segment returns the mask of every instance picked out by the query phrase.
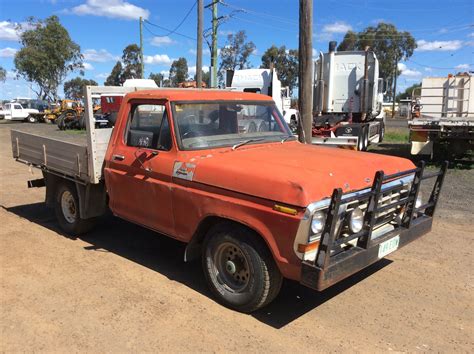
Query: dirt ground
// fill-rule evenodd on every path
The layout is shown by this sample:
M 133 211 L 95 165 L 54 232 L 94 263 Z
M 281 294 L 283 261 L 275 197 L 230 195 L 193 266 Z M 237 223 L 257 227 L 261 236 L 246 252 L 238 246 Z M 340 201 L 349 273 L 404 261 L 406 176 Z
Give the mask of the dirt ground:
M 44 188 L 27 190 L 26 180 L 40 177 L 39 171 L 32 171 L 11 159 L 9 128 L 54 129 L 45 125 L 32 126 L 26 123 L 0 124 L 0 351 L 87 352 L 161 351 L 252 352 L 348 352 L 402 351 L 474 352 L 474 270 L 474 223 L 472 201 L 474 194 L 474 170 L 449 170 L 432 232 L 376 264 L 322 293 L 317 293 L 294 282 L 285 282 L 280 295 L 270 306 L 252 315 L 245 315 L 226 309 L 214 301 L 206 287 L 199 263 L 182 263 L 184 245 L 111 216 L 105 217 L 95 231 L 78 239 L 67 238 L 59 230 L 52 211 L 44 208 Z M 391 145 L 386 145 L 380 150 L 390 153 Z

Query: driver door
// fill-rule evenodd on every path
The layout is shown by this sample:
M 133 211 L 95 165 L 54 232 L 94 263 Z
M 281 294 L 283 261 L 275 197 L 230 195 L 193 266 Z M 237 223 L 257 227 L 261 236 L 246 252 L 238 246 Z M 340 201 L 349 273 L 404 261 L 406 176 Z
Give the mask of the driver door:
M 155 102 L 151 103 L 138 103 L 132 105 L 124 135 L 115 145 L 111 160 L 107 162 L 105 173 L 110 199 L 110 206 L 113 212 L 123 218 L 142 225 L 167 234 L 174 234 L 174 224 L 171 194 L 171 178 L 176 150 L 172 145 L 168 109 L 164 102 Z

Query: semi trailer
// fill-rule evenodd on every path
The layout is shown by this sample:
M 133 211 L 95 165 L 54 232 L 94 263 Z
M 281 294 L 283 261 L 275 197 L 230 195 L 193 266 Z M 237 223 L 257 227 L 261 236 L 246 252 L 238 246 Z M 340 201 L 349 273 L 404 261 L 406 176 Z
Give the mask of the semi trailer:
M 428 77 L 423 79 L 421 88 L 414 91 L 412 95 L 412 114 L 408 124 L 410 131 L 409 139 L 411 144 L 411 154 L 434 156 L 434 150 L 444 144 L 451 155 L 462 156 L 474 149 L 474 90 L 472 88 L 473 73 L 462 73 L 457 75 L 450 75 L 446 77 Z

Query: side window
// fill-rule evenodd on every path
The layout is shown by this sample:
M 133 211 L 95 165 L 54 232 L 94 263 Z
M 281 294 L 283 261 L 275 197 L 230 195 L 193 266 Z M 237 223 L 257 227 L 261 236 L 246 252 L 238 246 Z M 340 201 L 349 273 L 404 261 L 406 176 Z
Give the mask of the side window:
M 164 104 L 136 104 L 132 109 L 126 135 L 126 142 L 128 146 L 140 147 L 161 150 L 169 150 L 171 147 L 171 135 L 168 122 L 166 109 Z
M 14 109 L 21 110 L 22 109 L 21 105 L 15 104 L 14 107 Z

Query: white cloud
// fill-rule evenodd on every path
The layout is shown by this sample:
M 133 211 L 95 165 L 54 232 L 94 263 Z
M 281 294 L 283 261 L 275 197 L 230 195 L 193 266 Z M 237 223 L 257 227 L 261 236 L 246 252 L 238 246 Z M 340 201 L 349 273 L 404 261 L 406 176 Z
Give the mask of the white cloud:
M 0 57 L 10 58 L 14 56 L 17 51 L 18 50 L 13 48 L 8 47 L 0 49 Z
M 94 70 L 94 68 L 90 63 L 84 62 L 83 63 L 84 70 Z
M 352 30 L 352 27 L 348 24 L 342 21 L 336 21 L 335 23 L 329 24 L 324 25 L 323 30 L 323 32 L 330 33 L 345 33 L 350 30 Z
M 207 48 L 203 48 L 203 55 L 208 56 L 210 56 L 210 50 Z M 189 49 L 189 53 L 193 55 L 196 55 L 197 54 L 197 50 L 195 49 Z
M 19 24 L 16 23 L 7 21 L 0 21 L 0 40 L 11 41 L 17 41 L 19 40 L 19 36 L 17 31 L 15 27 Z
M 155 37 L 153 37 L 151 41 L 151 45 L 159 47 L 160 46 L 165 46 L 170 45 L 175 43 L 170 37 L 166 36 L 159 37 L 157 36 Z
M 403 63 L 398 63 L 398 68 L 401 72 L 401 75 L 407 77 L 418 77 L 422 75 L 423 74 L 419 71 L 406 68 L 408 67 Z
M 147 64 L 156 64 L 160 65 L 171 64 L 172 60 L 168 55 L 164 54 L 157 54 L 152 56 L 146 55 L 144 57 L 144 62 Z
M 194 76 L 196 73 L 196 66 L 189 66 L 188 69 L 188 75 L 194 77 Z M 203 66 L 202 69 L 204 72 L 208 72 L 209 71 L 209 67 L 207 66 Z
M 420 40 L 416 42 L 418 46 L 416 50 L 421 51 L 448 51 L 457 50 L 461 48 L 462 44 L 463 43 L 459 40 L 443 41 L 430 41 Z
M 7 79 L 16 79 L 17 77 L 15 72 L 13 71 L 7 71 L 6 76 Z
M 105 79 L 110 75 L 106 73 L 101 73 L 96 75 L 95 74 L 95 78 L 101 79 Z
M 464 70 L 468 70 L 470 67 L 470 65 L 468 64 L 460 64 L 456 66 L 455 69 Z
M 474 38 L 474 32 L 472 32 L 468 34 L 468 37 Z
M 425 67 L 424 70 L 428 72 L 432 72 L 433 69 L 430 67 Z
M 83 53 L 85 61 L 86 60 L 92 62 L 104 62 L 120 60 L 119 56 L 115 56 L 108 52 L 107 50 L 103 49 L 98 50 L 98 51 L 94 49 L 86 49 Z
M 218 35 L 222 36 L 226 36 L 234 34 L 235 32 L 231 30 L 219 30 L 218 33 Z
M 160 71 L 160 75 L 161 73 L 165 79 L 168 79 L 169 77 L 169 70 L 164 70 Z
M 122 0 L 86 0 L 86 3 L 76 6 L 69 10 L 64 11 L 67 13 L 70 12 L 77 15 L 85 15 L 102 16 L 112 18 L 116 18 L 128 20 L 135 20 L 141 17 L 148 20 L 149 14 L 148 10 L 134 5 Z

